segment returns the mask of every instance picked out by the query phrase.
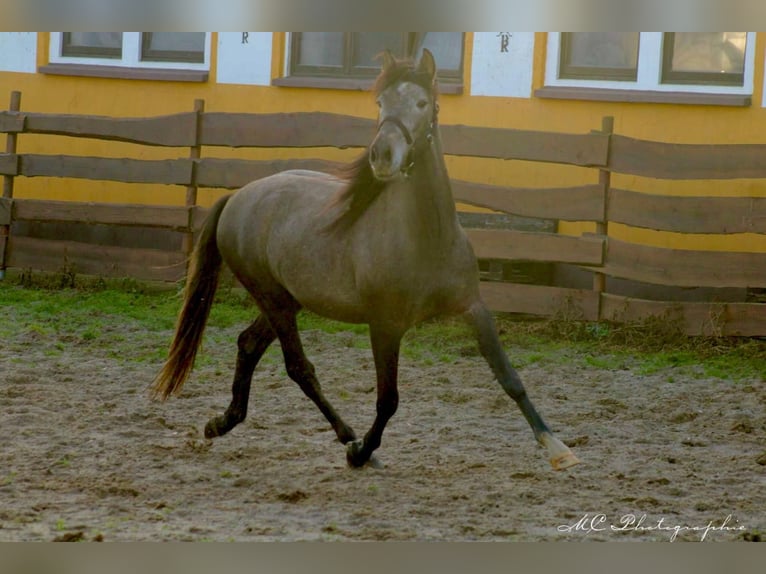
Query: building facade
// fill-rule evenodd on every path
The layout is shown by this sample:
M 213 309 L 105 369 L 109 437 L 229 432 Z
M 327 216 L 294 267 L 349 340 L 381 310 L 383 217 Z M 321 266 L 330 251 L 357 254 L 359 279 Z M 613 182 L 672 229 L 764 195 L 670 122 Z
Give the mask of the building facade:
M 262 113 L 320 111 L 374 118 L 377 111 L 368 91 L 378 68 L 372 57 L 385 47 L 400 55 L 415 55 L 424 47 L 434 52 L 439 68 L 441 123 L 572 133 L 600 130 L 603 116 L 614 117 L 614 133 L 641 139 L 689 144 L 763 143 L 766 135 L 765 33 L 743 32 L 689 33 L 653 33 L 434 32 L 430 33 L 274 32 L 144 33 L 0 32 L 0 104 L 13 90 L 22 92 L 22 111 L 140 117 L 192 111 L 196 99 L 204 99 L 206 111 Z M 593 182 L 593 171 L 569 166 L 540 165 L 522 161 L 483 160 L 449 157 L 448 164 L 452 177 L 498 185 L 551 187 Z M 183 205 L 183 191 L 100 182 L 17 178 L 15 197 Z M 724 236 L 686 235 L 613 225 L 608 232 L 617 238 L 659 247 L 766 252 L 766 236 L 743 233 Z M 698 196 L 766 197 L 765 180 L 669 181 L 619 175 L 611 185 L 645 193 Z M 120 157 L 137 153 L 120 143 L 70 139 L 66 144 L 25 134 L 17 144 L 23 153 L 65 153 Z M 223 156 L 266 159 L 300 155 L 337 160 L 352 159 L 358 151 L 319 148 L 302 150 L 214 150 Z M 559 232 L 575 235 L 589 230 L 586 224 L 561 222 Z M 147 158 L 175 157 L 177 150 L 141 149 Z M 201 189 L 199 202 L 208 205 L 223 191 Z

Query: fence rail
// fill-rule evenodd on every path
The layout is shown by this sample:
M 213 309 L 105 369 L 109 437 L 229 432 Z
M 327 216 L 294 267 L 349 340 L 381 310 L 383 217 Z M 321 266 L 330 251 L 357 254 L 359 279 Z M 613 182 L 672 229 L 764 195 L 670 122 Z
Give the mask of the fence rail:
M 444 148 L 447 155 L 552 163 L 592 168 L 595 183 L 555 188 L 525 188 L 452 180 L 455 200 L 511 215 L 551 220 L 593 222 L 598 232 L 577 237 L 509 229 L 467 229 L 479 259 L 577 265 L 595 272 L 592 290 L 548 285 L 482 281 L 482 293 L 490 308 L 499 311 L 549 316 L 563 312 L 591 321 L 634 321 L 660 315 L 680 322 L 688 334 L 766 336 L 766 304 L 746 301 L 714 302 L 649 301 L 607 293 L 604 277 L 612 277 L 666 286 L 766 288 L 766 253 L 724 252 L 659 248 L 624 242 L 608 236 L 610 222 L 641 228 L 687 234 L 766 233 L 766 197 L 674 197 L 613 188 L 610 183 L 612 172 L 661 179 L 711 179 L 766 178 L 766 145 L 691 145 L 644 141 L 613 134 L 609 117 L 599 130 L 581 135 L 455 125 L 441 126 Z M 202 101 L 196 101 L 194 111 L 149 118 L 120 118 L 20 112 L 20 94 L 13 92 L 10 109 L 0 112 L 0 131 L 9 135 L 5 153 L 0 153 L 0 173 L 4 180 L 0 209 L 0 271 L 8 267 L 57 270 L 67 265 L 83 273 L 171 281 L 182 279 L 193 233 L 200 227 L 207 210 L 197 205 L 197 188 L 235 189 L 257 178 L 288 169 L 332 170 L 340 164 L 322 159 L 249 160 L 203 157 L 204 146 L 271 148 L 365 148 L 375 129 L 373 120 L 326 113 L 253 114 L 206 112 Z M 14 197 L 14 179 L 30 177 L 65 178 L 185 186 L 186 206 L 159 206 L 23 199 Z M 78 224 L 146 228 L 176 233 L 185 239 L 176 250 L 161 250 L 38 238 L 11 232 L 17 223 Z M 17 139 L 27 134 L 64 136 L 187 149 L 174 159 L 123 158 L 17 153 Z

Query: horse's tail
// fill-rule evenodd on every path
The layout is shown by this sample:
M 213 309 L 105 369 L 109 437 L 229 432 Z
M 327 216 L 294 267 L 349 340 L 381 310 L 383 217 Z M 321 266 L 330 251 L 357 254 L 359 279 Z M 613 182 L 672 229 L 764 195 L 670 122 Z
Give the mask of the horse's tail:
M 153 398 L 166 399 L 172 394 L 177 394 L 190 375 L 214 298 L 218 283 L 222 260 L 217 244 L 216 233 L 220 216 L 230 196 L 225 196 L 216 202 L 210 211 L 191 257 L 184 294 L 183 306 L 178 318 L 174 337 L 169 350 L 168 359 L 154 381 L 150 392 Z

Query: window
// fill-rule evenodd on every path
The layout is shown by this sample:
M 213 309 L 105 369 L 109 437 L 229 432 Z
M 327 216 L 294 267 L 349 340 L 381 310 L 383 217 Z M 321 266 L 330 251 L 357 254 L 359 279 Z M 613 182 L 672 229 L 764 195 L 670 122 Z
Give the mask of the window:
M 202 32 L 51 32 L 49 65 L 39 68 L 44 73 L 142 79 L 160 79 L 188 81 L 206 81 L 209 67 L 210 34 Z
M 637 76 L 639 39 L 639 34 L 635 32 L 591 32 L 587 33 L 563 33 L 560 54 L 560 78 L 635 80 Z
M 142 34 L 141 51 L 141 60 L 146 61 L 175 62 L 193 62 L 200 63 L 204 62 L 205 38 L 205 33 L 197 32 L 151 32 Z
M 434 54 L 438 69 L 439 82 L 455 85 L 462 81 L 463 55 L 463 34 L 458 32 L 297 32 L 290 35 L 287 78 L 276 81 L 277 85 L 326 85 L 332 87 L 360 87 L 359 81 L 370 80 L 379 74 L 380 64 L 374 57 L 387 48 L 400 57 L 417 55 L 425 47 Z M 306 79 L 300 83 L 292 82 L 289 78 Z M 311 83 L 310 78 L 326 81 Z M 344 85 L 343 80 L 357 80 Z M 340 82 L 325 82 L 334 79 Z
M 713 84 L 738 86 L 744 83 L 745 51 L 747 41 L 746 32 L 694 32 L 692 33 L 664 33 L 664 41 L 662 79 L 663 83 L 690 84 Z
M 122 32 L 64 32 L 62 42 L 62 55 L 69 57 L 85 56 L 107 58 L 121 58 L 122 54 Z
M 755 32 L 674 33 L 652 32 L 630 33 L 615 32 L 583 33 L 549 33 L 544 87 L 534 93 L 541 97 L 622 101 L 645 101 L 731 105 L 749 105 L 753 89 Z

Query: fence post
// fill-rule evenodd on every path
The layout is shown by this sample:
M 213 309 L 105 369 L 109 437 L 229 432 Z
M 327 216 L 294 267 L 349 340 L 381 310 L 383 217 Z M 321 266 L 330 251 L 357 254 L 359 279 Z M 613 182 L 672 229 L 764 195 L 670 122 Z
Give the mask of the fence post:
M 611 179 L 611 173 L 608 167 L 611 150 L 611 137 L 614 127 L 614 117 L 610 116 L 606 116 L 602 118 L 602 126 L 600 132 L 608 137 L 607 150 L 607 165 L 599 170 L 599 182 L 603 191 L 603 212 L 601 221 L 596 222 L 596 234 L 605 237 L 606 241 L 602 258 L 602 263 L 606 264 L 606 259 L 608 252 L 608 215 Z M 598 313 L 598 322 L 602 317 L 602 294 L 605 290 L 605 285 L 606 277 L 604 273 L 595 272 L 593 278 L 593 290 L 599 294 Z
M 194 232 L 193 228 L 194 218 L 194 208 L 197 203 L 197 195 L 198 191 L 197 178 L 197 161 L 201 156 L 201 126 L 205 105 L 204 99 L 195 99 L 194 112 L 196 113 L 195 134 L 195 143 L 190 149 L 189 157 L 192 162 L 191 182 L 186 191 L 186 198 L 185 203 L 188 213 L 188 231 L 183 238 L 182 248 L 184 253 L 187 257 L 187 269 L 188 271 L 189 257 L 193 249 L 194 243 Z
M 7 223 L 0 225 L 0 280 L 4 280 L 7 263 L 7 251 L 13 214 L 12 205 L 14 182 L 15 175 L 4 175 L 2 199 L 4 205 L 0 206 L 0 211 L 7 207 L 8 211 L 7 218 Z M 12 155 L 17 153 L 17 133 L 13 132 L 7 133 L 6 148 L 6 153 Z M 21 91 L 12 91 L 11 94 L 9 111 L 14 112 L 20 112 L 21 96 Z

